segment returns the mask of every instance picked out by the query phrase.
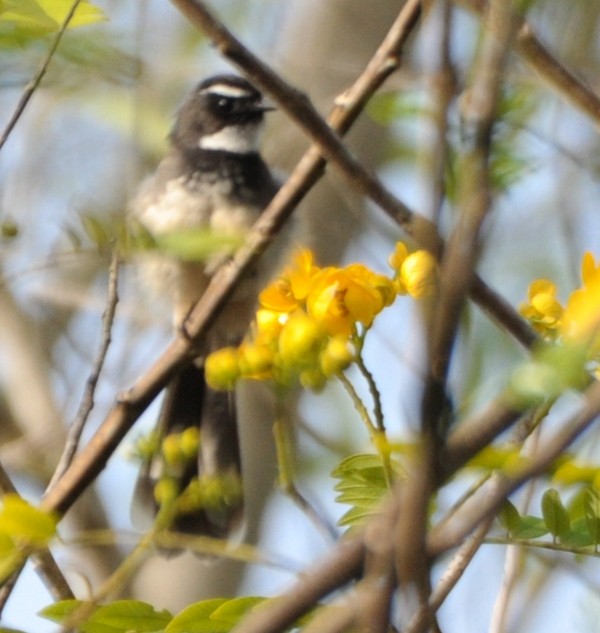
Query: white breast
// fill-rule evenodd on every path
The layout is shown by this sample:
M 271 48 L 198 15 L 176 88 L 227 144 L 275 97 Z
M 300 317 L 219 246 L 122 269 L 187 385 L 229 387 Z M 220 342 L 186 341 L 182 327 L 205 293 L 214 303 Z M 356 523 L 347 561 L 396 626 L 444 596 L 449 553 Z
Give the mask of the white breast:
M 144 186 L 132 204 L 132 214 L 152 233 L 158 235 L 174 231 L 207 227 L 222 235 L 240 235 L 250 228 L 258 213 L 258 209 L 233 203 L 229 196 L 231 188 L 230 183 L 196 183 L 193 189 L 183 186 L 183 178 L 168 183 L 163 193 L 158 196 L 153 192 L 151 180 Z M 187 315 L 189 308 L 197 301 L 204 291 L 212 274 L 223 260 L 223 255 L 216 255 L 203 262 L 184 262 L 172 256 L 152 252 L 144 254 L 140 269 L 144 282 L 155 294 L 168 297 L 174 308 L 174 322 L 177 327 Z

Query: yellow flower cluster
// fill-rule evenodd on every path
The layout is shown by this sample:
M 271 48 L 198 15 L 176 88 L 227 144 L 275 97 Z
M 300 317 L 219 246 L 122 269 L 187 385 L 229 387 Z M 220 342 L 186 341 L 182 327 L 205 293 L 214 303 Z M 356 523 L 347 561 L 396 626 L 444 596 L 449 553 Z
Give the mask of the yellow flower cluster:
M 184 474 L 197 459 L 201 440 L 200 433 L 196 427 L 190 427 L 182 431 L 170 433 L 163 438 L 158 446 L 155 436 L 142 441 L 142 448 L 149 458 L 154 458 L 157 447 L 159 458 L 162 462 L 162 473 L 153 490 L 156 504 L 169 506 L 176 516 L 193 513 L 203 508 L 213 511 L 219 511 L 238 505 L 242 498 L 242 487 L 239 475 L 232 473 L 211 476 L 206 474 L 190 479 L 186 486 L 182 489 L 182 479 Z
M 389 261 L 395 272 L 393 279 L 375 272 L 361 264 L 352 264 L 342 268 L 316 266 L 311 250 L 303 250 L 297 253 L 292 262 L 279 277 L 260 293 L 254 329 L 249 337 L 237 348 L 225 348 L 213 353 L 206 360 L 205 367 L 207 382 L 215 389 L 231 389 L 239 378 L 271 379 L 280 385 L 288 385 L 298 379 L 304 387 L 319 389 L 331 377 L 346 369 L 356 358 L 359 349 L 361 337 L 381 311 L 392 304 L 398 294 L 409 294 L 417 299 L 431 292 L 435 275 L 435 259 L 425 251 L 410 253 L 404 244 L 399 244 Z
M 543 279 L 536 280 L 530 285 L 527 302 L 520 306 L 520 313 L 530 321 L 535 329 L 547 340 L 558 340 L 569 343 L 586 346 L 588 350 L 588 358 L 599 360 L 600 352 L 600 262 L 595 263 L 593 255 L 587 251 L 582 258 L 581 273 L 582 285 L 570 294 L 564 307 L 556 297 L 557 289 L 553 282 Z

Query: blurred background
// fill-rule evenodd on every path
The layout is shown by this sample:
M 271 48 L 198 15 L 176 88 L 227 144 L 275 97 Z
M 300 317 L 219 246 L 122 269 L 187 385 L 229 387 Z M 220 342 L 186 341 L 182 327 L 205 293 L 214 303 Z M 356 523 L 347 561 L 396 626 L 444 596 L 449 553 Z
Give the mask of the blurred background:
M 67 32 L 43 82 L 0 154 L 0 458 L 23 495 L 36 501 L 48 482 L 81 397 L 100 338 L 101 316 L 106 303 L 108 256 L 93 239 L 109 219 L 122 217 L 133 191 L 166 151 L 166 139 L 178 102 L 199 79 L 230 68 L 167 0 L 95 0 L 108 20 Z M 564 299 L 578 283 L 580 258 L 586 249 L 600 257 L 600 155 L 597 128 L 549 87 L 515 54 L 510 58 L 505 99 L 506 114 L 497 131 L 497 196 L 485 229 L 480 274 L 515 306 L 525 299 L 529 283 L 538 276 L 555 280 Z M 268 395 L 249 385 L 243 404 L 249 540 L 257 542 L 279 565 L 206 564 L 191 555 L 151 559 L 127 590 L 158 607 L 178 610 L 190 602 L 214 595 L 272 595 L 290 584 L 301 567 L 321 557 L 331 545 L 291 501 L 276 492 Z M 292 83 L 307 92 L 322 113 L 327 113 L 335 96 L 349 86 L 373 53 L 402 4 L 388 0 L 366 3 L 359 0 L 220 1 L 217 8 L 222 19 L 247 45 Z M 431 156 L 435 155 L 436 60 L 441 31 L 434 15 L 416 30 L 402 63 L 348 137 L 354 152 L 411 208 L 426 214 L 432 199 Z M 577 564 L 571 558 L 534 555 L 524 561 L 506 625 L 509 631 L 594 631 L 600 607 L 600 573 L 594 561 Z M 360 261 L 382 272 L 400 231 L 329 172 L 301 206 L 302 242 L 315 250 L 320 264 Z M 134 439 L 154 423 L 157 402 L 144 415 L 88 495 L 78 503 L 63 533 L 67 543 L 55 549 L 59 562 L 81 595 L 109 572 L 132 544 L 128 535 L 114 549 L 70 547 L 68 538 L 89 527 L 108 526 L 123 534 L 132 532 L 129 507 L 137 466 L 129 457 Z M 323 394 L 298 397 L 298 487 L 334 522 L 346 509 L 336 504 L 330 472 L 346 453 L 369 450 L 367 435 L 342 390 L 332 385 Z M 400 300 L 380 320 L 368 339 L 365 358 L 379 386 L 390 436 L 401 442 L 417 431 L 422 360 L 419 315 L 409 300 Z M 128 387 L 170 340 L 168 309 L 138 289 L 133 271 L 125 264 L 120 275 L 120 297 L 110 350 L 86 434 L 87 438 L 102 420 L 118 392 Z M 468 311 L 452 368 L 453 399 L 459 415 L 467 414 L 494 395 L 523 351 L 473 307 Z M 600 6 L 593 0 L 534 2 L 527 19 L 552 52 L 596 91 L 600 91 Z M 440 614 L 443 631 L 468 633 L 487 629 L 502 579 L 505 547 L 484 546 Z M 21 39 L 3 24 L 0 12 L 0 126 L 4 126 L 47 51 L 50 37 Z M 468 81 L 480 38 L 479 17 L 457 7 L 452 16 L 450 48 L 457 98 Z M 6 625 L 40 633 L 55 629 L 34 614 L 51 599 L 30 570 L 2 615 Z M 289 171 L 309 143 L 281 112 L 270 118 L 264 153 L 274 167 Z M 449 109 L 449 147 L 460 145 L 459 101 L 454 98 Z M 452 225 L 452 195 L 442 208 L 442 226 Z M 593 459 L 595 444 L 588 438 L 582 449 Z

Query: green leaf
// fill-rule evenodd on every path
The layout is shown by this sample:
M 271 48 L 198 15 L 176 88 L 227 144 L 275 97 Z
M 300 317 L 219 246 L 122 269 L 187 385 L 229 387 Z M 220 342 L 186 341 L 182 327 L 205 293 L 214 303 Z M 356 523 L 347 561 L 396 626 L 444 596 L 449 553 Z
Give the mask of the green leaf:
M 561 544 L 568 548 L 573 548 L 575 547 L 580 548 L 593 546 L 594 542 L 590 534 L 585 518 L 583 517 L 571 521 L 570 533 L 566 538 L 561 540 Z
M 61 27 L 73 4 L 73 0 L 4 0 L 3 6 L 0 16 L 0 22 L 12 24 L 19 30 L 32 36 L 39 36 L 58 31 Z M 107 19 L 103 11 L 86 0 L 82 0 L 69 23 L 68 28 L 74 28 L 102 21 Z
M 44 546 L 56 535 L 57 517 L 34 507 L 16 494 L 7 494 L 2 500 L 2 508 L 0 512 L 0 532 L 14 539 L 17 543 L 36 546 Z
M 593 544 L 596 546 L 600 543 L 600 491 L 592 487 L 586 488 L 584 499 L 584 512 L 585 522 Z
M 243 237 L 221 234 L 209 228 L 193 229 L 182 231 L 176 231 L 154 236 L 159 250 L 188 261 L 202 261 L 213 255 L 231 254 L 243 244 Z
M 522 523 L 521 517 L 515 506 L 510 501 L 506 500 L 503 505 L 499 514 L 498 517 L 502 525 L 507 529 L 508 533 L 512 536 L 521 529 Z
M 80 600 L 73 599 L 69 599 L 56 602 L 44 608 L 38 612 L 39 616 L 57 623 L 62 623 L 74 614 L 77 609 L 86 605 L 93 609 L 97 608 L 92 603 Z
M 226 599 L 219 598 L 199 602 L 191 605 L 175 616 L 171 622 L 166 628 L 165 633 L 227 633 L 233 626 L 227 621 L 212 620 L 211 615 L 227 602 Z
M 97 607 L 91 603 L 78 600 L 65 600 L 50 605 L 39 612 L 40 616 L 58 623 L 65 623 L 81 608 L 86 606 L 91 610 L 86 613 L 86 620 L 79 624 L 77 630 L 83 633 L 162 633 L 172 619 L 172 615 L 166 610 L 156 611 L 152 605 L 136 600 L 121 600 Z
M 529 540 L 539 538 L 547 534 L 548 533 L 548 529 L 543 519 L 529 515 L 520 516 L 520 523 L 515 528 L 511 534 L 512 537 L 519 540 Z
M 553 537 L 563 540 L 569 535 L 570 529 L 570 518 L 567 511 L 561 501 L 558 492 L 554 489 L 549 489 L 544 494 L 542 498 L 542 512 L 545 524 Z
M 156 611 L 152 605 L 136 600 L 120 600 L 100 607 L 93 612 L 83 627 L 84 633 L 156 633 L 164 631 L 167 626 L 172 619 L 172 615 L 167 610 Z
M 378 455 L 370 454 L 359 454 L 344 458 L 332 472 L 332 476 L 339 480 L 333 488 L 339 493 L 335 501 L 353 506 L 338 522 L 341 526 L 353 527 L 362 523 L 368 517 L 376 512 L 381 500 L 388 490 L 381 459 Z
M 0 533 L 0 583 L 10 577 L 14 571 L 18 569 L 23 560 L 23 553 L 21 549 L 12 538 L 5 534 Z
M 248 596 L 230 600 L 219 607 L 212 613 L 211 618 L 230 623 L 233 628 L 241 619 L 244 616 L 258 605 L 264 602 L 267 598 L 255 596 Z

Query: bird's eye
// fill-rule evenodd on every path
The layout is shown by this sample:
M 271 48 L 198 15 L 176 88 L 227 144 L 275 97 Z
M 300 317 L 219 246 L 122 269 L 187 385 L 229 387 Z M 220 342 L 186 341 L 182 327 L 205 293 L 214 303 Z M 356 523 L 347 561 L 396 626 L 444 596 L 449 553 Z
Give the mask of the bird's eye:
M 223 97 L 220 97 L 216 103 L 218 109 L 222 112 L 230 112 L 233 108 L 235 102 L 231 99 Z

